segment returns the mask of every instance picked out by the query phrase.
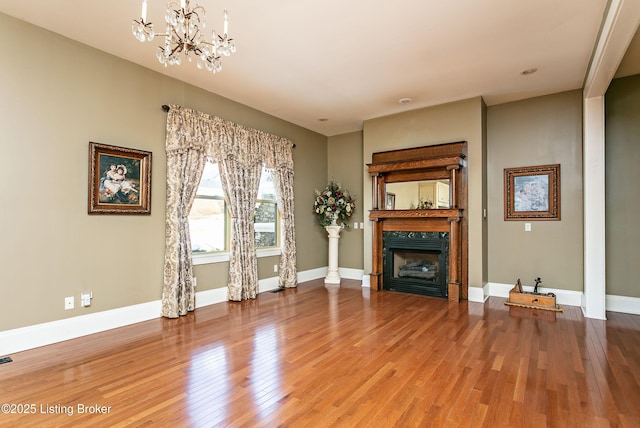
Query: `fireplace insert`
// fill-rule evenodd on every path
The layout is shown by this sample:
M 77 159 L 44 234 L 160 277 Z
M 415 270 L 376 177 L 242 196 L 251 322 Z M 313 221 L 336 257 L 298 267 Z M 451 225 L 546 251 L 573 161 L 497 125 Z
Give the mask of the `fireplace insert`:
M 384 237 L 383 287 L 388 290 L 446 298 L 448 289 L 447 285 L 448 271 L 448 237 L 437 233 L 429 234 L 434 236 L 426 237 L 421 234 L 415 234 L 407 236 L 400 236 L 396 233 L 394 237 Z

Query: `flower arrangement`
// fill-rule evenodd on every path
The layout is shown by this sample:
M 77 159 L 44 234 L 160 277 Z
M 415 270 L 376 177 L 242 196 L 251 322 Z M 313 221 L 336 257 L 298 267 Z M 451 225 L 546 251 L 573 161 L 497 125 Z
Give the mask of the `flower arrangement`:
M 433 201 L 428 200 L 426 201 L 420 200 L 418 205 L 417 209 L 432 209 L 434 205 L 433 202 Z
M 343 189 L 339 183 L 331 181 L 323 191 L 315 190 L 316 197 L 314 204 L 314 210 L 318 223 L 323 227 L 331 225 L 341 221 L 344 227 L 348 228 L 346 221 L 352 214 L 356 206 L 353 198 L 347 190 Z

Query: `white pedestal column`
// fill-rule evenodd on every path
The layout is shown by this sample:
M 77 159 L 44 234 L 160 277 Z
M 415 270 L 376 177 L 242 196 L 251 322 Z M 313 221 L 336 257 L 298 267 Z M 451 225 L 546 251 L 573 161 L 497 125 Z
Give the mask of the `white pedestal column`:
M 325 284 L 340 284 L 341 280 L 338 268 L 338 257 L 339 247 L 340 231 L 342 230 L 342 226 L 336 225 L 325 226 L 328 233 L 329 239 L 329 262 L 327 274 L 325 278 Z

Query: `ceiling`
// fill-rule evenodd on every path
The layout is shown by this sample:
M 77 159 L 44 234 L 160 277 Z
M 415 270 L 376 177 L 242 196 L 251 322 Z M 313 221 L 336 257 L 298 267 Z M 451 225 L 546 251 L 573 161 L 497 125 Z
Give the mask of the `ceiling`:
M 140 17 L 142 0 L 66 0 L 62 2 L 47 0 L 0 0 L 0 11 L 49 30 L 327 136 L 360 130 L 365 120 L 429 106 L 480 96 L 491 105 L 582 87 L 608 0 L 546 0 L 524 1 L 494 0 L 406 0 L 399 2 L 372 0 L 322 0 L 241 0 L 191 0 L 207 9 L 207 29 L 221 30 L 223 9 L 229 10 L 229 33 L 236 41 L 238 53 L 223 59 L 223 72 L 214 75 L 186 62 L 166 68 L 155 60 L 155 48 L 163 42 L 139 43 L 131 33 L 132 19 Z M 161 33 L 166 0 L 148 0 L 148 18 Z M 640 55 L 636 55 L 625 73 L 636 74 L 640 68 Z M 522 70 L 538 68 L 535 74 L 521 75 Z M 411 103 L 398 103 L 404 97 L 412 99 Z

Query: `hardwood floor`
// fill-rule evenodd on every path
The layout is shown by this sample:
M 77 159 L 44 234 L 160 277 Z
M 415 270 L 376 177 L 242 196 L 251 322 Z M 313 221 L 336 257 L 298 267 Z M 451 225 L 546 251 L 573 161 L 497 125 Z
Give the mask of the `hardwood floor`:
M 33 410 L 32 414 L 0 414 L 0 426 L 147 426 L 318 427 L 327 426 L 408 427 L 421 426 L 490 427 L 513 426 L 640 426 L 640 316 L 608 313 L 608 322 L 583 318 L 580 308 L 565 306 L 563 314 L 507 307 L 501 298 L 490 298 L 486 304 L 468 303 L 452 304 L 443 299 L 389 292 L 370 292 L 353 281 L 344 280 L 341 289 L 325 288 L 322 281 L 312 281 L 285 292 L 260 294 L 258 300 L 207 306 L 177 320 L 158 319 L 12 355 L 14 362 L 0 365 L 0 403 L 14 403 L 12 410 Z

